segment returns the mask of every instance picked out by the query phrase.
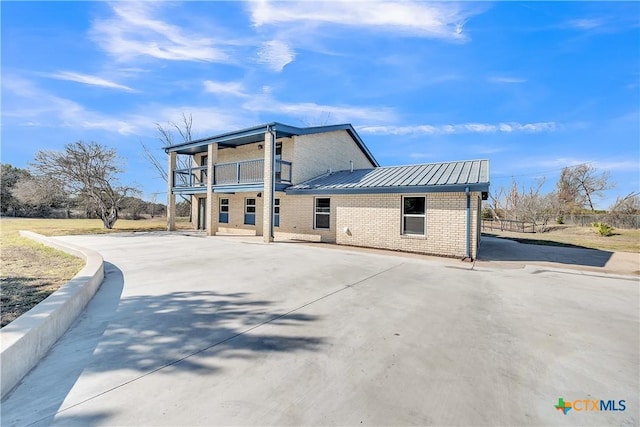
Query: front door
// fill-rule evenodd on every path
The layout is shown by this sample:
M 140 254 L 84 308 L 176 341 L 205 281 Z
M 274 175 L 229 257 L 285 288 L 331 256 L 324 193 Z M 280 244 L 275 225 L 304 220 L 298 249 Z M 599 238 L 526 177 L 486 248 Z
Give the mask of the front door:
M 197 228 L 200 230 L 205 230 L 206 228 L 206 198 L 198 198 L 198 224 Z

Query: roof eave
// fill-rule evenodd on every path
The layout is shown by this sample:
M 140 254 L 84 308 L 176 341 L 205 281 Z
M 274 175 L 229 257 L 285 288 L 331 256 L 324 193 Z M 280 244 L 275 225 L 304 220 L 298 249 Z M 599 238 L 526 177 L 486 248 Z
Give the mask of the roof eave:
M 308 195 L 351 194 L 387 194 L 410 193 L 423 193 L 464 192 L 468 191 L 473 192 L 478 192 L 489 191 L 490 182 L 484 183 L 463 184 L 445 185 L 413 186 L 366 187 L 340 188 L 304 189 L 288 188 L 285 192 L 291 195 Z

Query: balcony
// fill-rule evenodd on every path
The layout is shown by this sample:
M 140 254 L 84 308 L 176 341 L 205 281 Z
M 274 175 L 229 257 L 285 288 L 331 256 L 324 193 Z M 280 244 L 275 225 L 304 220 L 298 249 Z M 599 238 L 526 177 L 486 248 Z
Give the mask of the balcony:
M 264 159 L 257 159 L 245 161 L 226 163 L 219 163 L 214 165 L 214 173 L 213 186 L 226 186 L 254 184 L 259 184 L 264 182 Z M 177 169 L 173 171 L 173 177 L 174 189 L 200 189 L 206 192 L 207 174 L 207 166 L 200 166 L 183 169 Z M 282 183 L 287 184 L 291 184 L 291 162 L 276 160 L 275 165 L 275 181 L 278 185 Z

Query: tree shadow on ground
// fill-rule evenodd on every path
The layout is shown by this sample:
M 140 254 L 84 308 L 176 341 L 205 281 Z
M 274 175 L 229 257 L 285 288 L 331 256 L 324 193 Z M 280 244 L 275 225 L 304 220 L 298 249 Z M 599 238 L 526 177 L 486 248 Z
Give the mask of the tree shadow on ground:
M 478 261 L 497 261 L 546 262 L 593 267 L 605 267 L 612 256 L 613 252 L 560 243 L 551 245 L 547 244 L 536 244 L 529 241 L 519 241 L 515 239 L 494 236 L 483 233 L 481 244 L 478 251 Z
M 207 290 L 173 292 L 160 295 L 141 295 L 121 297 L 124 281 L 123 273 L 112 264 L 105 263 L 107 274 L 102 286 L 81 317 L 41 362 L 3 402 L 3 425 L 50 425 L 56 419 L 65 419 L 64 411 L 74 405 L 148 374 L 166 375 L 178 371 L 189 371 L 208 376 L 222 369 L 215 361 L 226 358 L 252 359 L 271 352 L 317 351 L 324 343 L 324 338 L 306 336 L 291 329 L 316 320 L 316 316 L 287 312 L 276 308 L 274 300 L 254 299 L 248 292 L 222 293 Z M 265 324 L 286 326 L 285 335 L 274 333 L 262 333 L 258 327 Z M 98 382 L 94 380 L 83 381 L 82 374 L 91 377 L 103 373 L 110 373 Z

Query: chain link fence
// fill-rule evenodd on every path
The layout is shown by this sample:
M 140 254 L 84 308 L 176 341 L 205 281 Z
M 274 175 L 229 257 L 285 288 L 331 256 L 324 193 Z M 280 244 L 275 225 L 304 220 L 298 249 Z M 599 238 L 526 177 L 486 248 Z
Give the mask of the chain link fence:
M 583 226 L 589 226 L 593 223 L 600 222 L 607 223 L 615 228 L 626 229 L 640 229 L 640 215 L 634 214 L 606 213 L 602 214 L 576 215 L 572 214 L 564 216 L 563 220 L 565 224 Z

